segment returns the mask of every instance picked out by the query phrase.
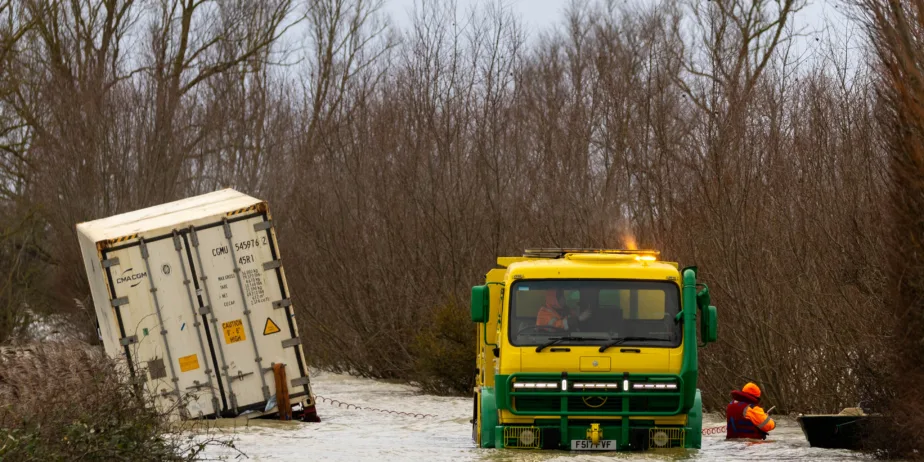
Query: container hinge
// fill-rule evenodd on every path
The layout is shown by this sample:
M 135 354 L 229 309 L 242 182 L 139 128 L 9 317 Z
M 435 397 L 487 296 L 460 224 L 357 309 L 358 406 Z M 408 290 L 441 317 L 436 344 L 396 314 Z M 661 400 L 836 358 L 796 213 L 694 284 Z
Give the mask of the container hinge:
M 132 335 L 127 337 L 121 338 L 119 342 L 123 346 L 127 346 L 138 342 L 138 338 L 137 335 Z
M 211 307 L 207 305 L 199 308 L 199 314 L 202 315 L 206 315 L 211 313 Z
M 189 229 L 190 233 L 190 236 L 192 245 L 197 248 L 199 246 L 199 242 L 195 228 L 191 225 Z
M 113 266 L 119 265 L 120 264 L 119 259 L 118 257 L 113 257 L 115 258 L 106 259 L 101 262 L 104 269 L 107 269 Z
M 275 269 L 281 267 L 281 260 L 272 260 L 274 261 L 265 262 L 263 265 L 263 269 L 266 270 Z
M 149 258 L 149 254 L 146 243 L 145 242 L 143 238 L 139 240 L 139 245 L 141 253 L 142 259 L 146 260 Z
M 287 298 L 285 299 L 284 299 L 272 302 L 273 309 L 284 308 L 291 306 L 291 299 Z
M 287 348 L 297 346 L 301 344 L 300 339 L 300 338 L 295 337 L 297 338 L 292 338 L 281 342 L 283 348 Z
M 267 230 L 271 228 L 272 228 L 272 221 L 270 220 L 266 220 L 268 221 L 265 221 L 254 224 L 254 230 L 258 232 L 261 231 Z
M 227 218 L 223 219 L 223 225 L 224 234 L 226 239 L 230 239 L 232 236 L 230 225 L 227 219 L 225 219 Z
M 127 295 L 126 297 L 121 297 L 114 299 L 111 300 L 111 306 L 116 307 L 117 307 L 128 304 L 129 302 Z
M 163 390 L 159 395 L 163 398 L 165 398 L 171 396 L 178 396 L 179 398 L 179 392 L 175 391 L 169 391 Z M 183 409 L 181 408 L 180 412 L 183 413 Z
M 309 377 L 305 376 L 306 377 L 302 377 L 296 378 L 291 380 L 291 386 L 295 387 L 300 386 L 306 386 L 310 385 Z

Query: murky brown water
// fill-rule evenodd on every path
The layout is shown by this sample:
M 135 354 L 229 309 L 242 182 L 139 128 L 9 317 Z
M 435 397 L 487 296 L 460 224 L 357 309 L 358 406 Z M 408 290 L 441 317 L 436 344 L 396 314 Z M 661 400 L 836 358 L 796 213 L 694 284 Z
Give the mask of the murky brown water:
M 796 422 L 783 417 L 767 442 L 725 441 L 724 435 L 704 436 L 702 450 L 665 450 L 636 453 L 600 453 L 553 451 L 498 450 L 476 448 L 471 440 L 471 399 L 438 397 L 419 394 L 411 387 L 386 383 L 340 375 L 316 372 L 312 377 L 315 393 L 323 397 L 362 406 L 416 413 L 434 414 L 436 418 L 416 418 L 371 411 L 337 407 L 325 402 L 319 402 L 318 410 L 323 422 L 318 424 L 290 423 L 260 420 L 223 420 L 209 431 L 210 435 L 224 439 L 233 437 L 236 446 L 249 460 L 276 461 L 310 460 L 315 461 L 399 460 L 408 461 L 515 461 L 594 460 L 748 460 L 850 460 L 869 459 L 865 455 L 851 451 L 810 448 Z M 211 447 L 204 455 L 210 459 L 233 459 L 241 455 L 231 448 Z M 707 416 L 704 428 L 724 424 L 720 416 Z

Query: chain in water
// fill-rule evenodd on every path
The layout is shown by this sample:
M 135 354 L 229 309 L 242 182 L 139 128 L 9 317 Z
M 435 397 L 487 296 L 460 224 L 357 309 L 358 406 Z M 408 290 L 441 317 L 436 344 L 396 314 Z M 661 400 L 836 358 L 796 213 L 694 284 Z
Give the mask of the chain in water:
M 391 410 L 377 408 L 365 406 L 361 406 L 339 400 L 327 398 L 320 395 L 315 395 L 316 399 L 329 404 L 342 408 L 370 411 L 402 416 L 420 418 L 435 418 L 435 415 L 422 413 L 415 413 Z M 726 425 L 712 427 L 702 429 L 702 435 L 713 435 L 724 434 L 726 431 Z
M 327 398 L 319 395 L 315 395 L 315 399 L 343 408 L 370 411 L 402 416 L 420 418 L 435 418 L 436 416 L 431 414 L 397 411 L 364 406 L 360 406 L 334 399 Z

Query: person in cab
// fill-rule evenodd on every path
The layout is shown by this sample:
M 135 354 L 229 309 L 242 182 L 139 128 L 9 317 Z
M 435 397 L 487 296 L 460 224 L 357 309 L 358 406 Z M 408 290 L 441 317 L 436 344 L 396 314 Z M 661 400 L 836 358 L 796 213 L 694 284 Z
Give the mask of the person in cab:
M 546 327 L 551 329 L 566 330 L 570 330 L 574 327 L 575 321 L 584 321 L 590 317 L 591 311 L 585 311 L 576 316 L 572 313 L 567 312 L 564 292 L 561 288 L 553 290 L 547 290 L 545 304 L 539 309 L 536 320 L 536 325 L 540 327 Z
M 732 400 L 728 405 L 726 410 L 727 426 L 727 439 L 734 439 L 743 438 L 764 440 L 775 427 L 775 423 L 759 405 L 761 391 L 757 385 L 749 382 L 740 390 L 731 391 Z

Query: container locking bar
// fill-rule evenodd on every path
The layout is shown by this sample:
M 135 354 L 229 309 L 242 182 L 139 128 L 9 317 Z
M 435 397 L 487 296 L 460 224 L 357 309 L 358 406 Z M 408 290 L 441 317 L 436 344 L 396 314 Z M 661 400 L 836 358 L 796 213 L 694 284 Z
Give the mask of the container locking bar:
M 191 242 L 195 251 L 197 265 L 199 269 L 200 279 L 203 283 L 201 289 L 204 296 L 204 306 L 200 307 L 199 311 L 201 315 L 212 314 L 211 306 L 210 293 L 206 280 L 205 267 L 201 255 L 197 233 L 194 227 L 190 225 L 189 230 L 189 234 Z M 229 398 L 233 412 L 237 414 L 237 399 L 233 389 L 232 379 L 229 372 L 229 367 L 226 360 L 224 352 L 224 348 L 221 341 L 216 342 L 221 362 L 221 368 L 224 374 L 228 389 Z M 213 314 L 208 318 L 212 325 L 214 332 L 221 332 L 217 319 Z
M 256 360 L 258 369 L 263 370 L 262 361 L 251 317 L 251 312 L 246 291 L 245 290 L 239 267 L 234 244 L 232 240 L 232 234 L 229 222 L 226 217 L 223 221 L 224 234 L 227 240 L 236 281 L 243 306 L 243 313 L 251 338 L 251 342 Z M 269 400 L 270 396 L 269 389 L 266 379 L 262 373 L 260 376 L 264 400 Z
M 186 290 L 189 306 L 195 320 L 194 325 L 201 354 L 204 359 L 209 357 L 206 350 L 202 332 L 200 328 L 201 324 L 197 315 L 197 311 L 202 315 L 207 314 L 197 309 L 197 304 L 193 295 L 188 274 L 185 266 L 183 263 L 184 257 L 178 230 L 172 230 L 173 236 L 174 247 L 179 258 L 184 283 Z M 211 393 L 211 400 L 213 407 L 213 412 L 217 415 L 220 411 L 217 396 L 213 385 L 211 371 L 207 366 L 204 371 L 207 379 L 206 383 L 202 384 L 197 380 L 194 381 L 194 386 L 186 389 L 198 389 L 202 387 L 208 387 Z

